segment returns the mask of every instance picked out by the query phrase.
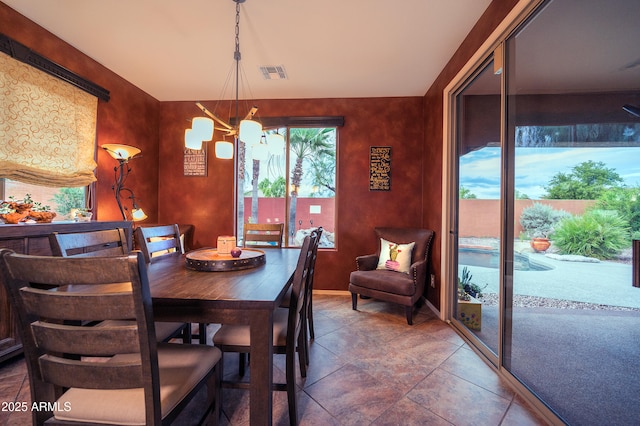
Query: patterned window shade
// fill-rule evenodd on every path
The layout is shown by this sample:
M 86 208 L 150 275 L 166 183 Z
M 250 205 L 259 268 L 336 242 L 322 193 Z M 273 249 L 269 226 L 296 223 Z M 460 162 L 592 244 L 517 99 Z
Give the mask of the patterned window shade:
M 59 79 L 16 60 L 0 52 L 0 177 L 27 183 L 52 187 L 74 187 L 85 186 L 96 180 L 94 173 L 96 167 L 95 152 L 97 98 Z

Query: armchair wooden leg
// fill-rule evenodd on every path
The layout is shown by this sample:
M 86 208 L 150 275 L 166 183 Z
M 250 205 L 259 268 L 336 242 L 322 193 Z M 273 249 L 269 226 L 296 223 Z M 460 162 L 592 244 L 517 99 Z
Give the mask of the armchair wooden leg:
M 408 325 L 412 325 L 412 318 L 413 306 L 409 306 L 405 307 L 407 321 L 408 323 Z
M 355 293 L 352 293 L 352 308 L 353 310 L 357 310 L 357 296 L 359 296 Z

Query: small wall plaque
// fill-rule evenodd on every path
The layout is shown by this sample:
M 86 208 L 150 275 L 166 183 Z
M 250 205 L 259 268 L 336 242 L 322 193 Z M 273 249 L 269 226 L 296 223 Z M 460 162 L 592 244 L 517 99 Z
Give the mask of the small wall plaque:
M 207 176 L 207 144 L 203 144 L 202 150 L 195 150 L 184 148 L 184 176 Z
M 390 191 L 391 183 L 391 147 L 376 147 L 372 146 L 370 149 L 370 191 Z

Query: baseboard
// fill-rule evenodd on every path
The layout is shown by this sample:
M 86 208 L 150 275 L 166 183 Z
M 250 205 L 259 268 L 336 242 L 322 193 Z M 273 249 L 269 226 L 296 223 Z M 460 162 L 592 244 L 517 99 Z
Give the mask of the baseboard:
M 345 290 L 318 290 L 314 289 L 313 292 L 315 294 L 327 295 L 338 296 L 350 296 L 351 294 L 349 291 Z

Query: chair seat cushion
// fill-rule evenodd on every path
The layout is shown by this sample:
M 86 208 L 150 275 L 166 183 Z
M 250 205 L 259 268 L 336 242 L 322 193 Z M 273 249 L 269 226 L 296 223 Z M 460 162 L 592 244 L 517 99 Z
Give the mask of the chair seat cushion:
M 146 425 L 143 388 L 106 390 L 71 388 L 58 399 L 54 415 L 57 420 L 124 425 Z M 210 346 L 161 343 L 158 346 L 158 356 L 160 384 L 160 396 L 163 418 L 202 380 L 221 358 L 220 350 Z M 106 362 L 130 361 L 139 357 L 139 353 L 128 355 L 117 355 Z
M 227 346 L 250 347 L 250 327 L 247 325 L 223 324 L 213 337 L 213 343 L 216 345 Z M 286 341 L 288 322 L 289 309 L 279 307 L 274 312 L 273 345 L 282 347 L 286 346 Z
M 407 274 L 400 274 L 396 272 L 388 270 L 372 270 L 370 271 L 355 271 L 350 273 L 350 283 L 356 286 L 393 294 L 408 296 L 413 296 L 415 292 L 415 286 L 412 276 Z

